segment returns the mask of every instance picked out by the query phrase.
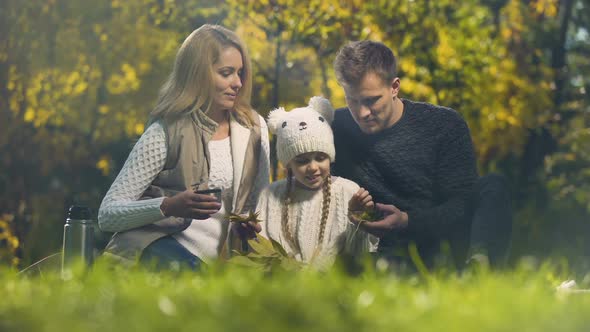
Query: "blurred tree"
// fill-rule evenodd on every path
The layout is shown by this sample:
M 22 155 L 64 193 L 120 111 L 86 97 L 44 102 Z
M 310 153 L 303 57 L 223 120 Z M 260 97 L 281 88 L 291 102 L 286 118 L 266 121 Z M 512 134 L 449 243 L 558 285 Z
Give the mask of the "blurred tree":
M 321 93 L 329 99 L 332 95 L 331 86 L 336 86 L 331 70 L 331 63 L 338 48 L 348 40 L 366 38 L 369 30 L 363 29 L 363 25 L 369 23 L 370 19 L 362 14 L 362 1 L 316 0 L 305 1 L 283 0 L 259 0 L 239 1 L 227 0 L 228 16 L 225 22 L 230 26 L 236 26 L 252 50 L 252 57 L 255 69 L 255 82 L 260 88 L 254 93 L 253 102 L 263 115 L 280 105 L 288 109 L 293 106 L 303 106 L 309 96 Z M 278 164 L 273 140 L 271 149 L 272 179 L 278 179 Z
M 552 53 L 555 72 L 555 93 L 554 98 L 557 110 L 553 120 L 552 132 L 558 137 L 556 151 L 545 159 L 545 166 L 549 179 L 549 186 L 556 198 L 560 200 L 571 200 L 582 206 L 590 213 L 590 97 L 588 93 L 590 86 L 590 62 L 588 58 L 590 51 L 590 38 L 588 28 L 590 24 L 590 1 L 561 1 L 559 20 L 559 34 Z
M 205 22 L 205 15 L 216 14 L 203 8 L 204 14 L 199 17 L 199 3 L 149 0 L 115 1 L 105 0 L 89 3 L 72 0 L 56 0 L 45 2 L 2 1 L 2 21 L 6 28 L 0 51 L 1 91 L 3 126 L 0 136 L 0 150 L 3 156 L 2 166 L 7 170 L 0 175 L 2 194 L 0 210 L 13 216 L 13 224 L 21 245 L 19 254 L 27 261 L 47 253 L 47 248 L 59 248 L 60 231 L 67 205 L 77 202 L 97 207 L 100 199 L 130 148 L 130 140 L 141 134 L 160 85 L 170 70 L 175 52 L 192 21 L 196 24 Z M 181 32 L 174 30 L 177 25 L 182 26 Z M 43 241 L 32 241 L 47 236 Z
M 589 234 L 576 225 L 588 216 L 576 211 L 572 203 L 590 206 L 588 141 L 588 98 L 586 94 L 588 62 L 588 47 L 589 5 L 587 1 L 566 0 L 496 1 L 465 2 L 416 0 L 412 1 L 374 1 L 367 10 L 381 28 L 383 41 L 399 53 L 403 95 L 452 107 L 463 114 L 469 123 L 477 150 L 481 173 L 497 170 L 508 175 L 513 186 L 518 213 L 516 239 L 520 253 L 530 250 L 545 254 L 569 246 L 571 252 L 590 253 L 587 247 L 572 244 Z M 550 236 L 562 231 L 570 236 L 570 241 Z M 569 216 L 556 225 L 554 216 Z M 552 191 L 547 192 L 548 174 Z M 556 205 L 555 198 L 564 200 Z
M 338 49 L 348 40 L 377 39 L 390 46 L 399 57 L 403 96 L 453 107 L 463 114 L 472 129 L 482 173 L 498 170 L 508 175 L 515 190 L 518 213 L 516 239 L 539 250 L 544 240 L 562 243 L 568 238 L 551 238 L 558 228 L 576 242 L 586 234 L 580 224 L 590 212 L 590 144 L 588 94 L 590 87 L 589 45 L 590 3 L 586 0 L 486 0 L 462 2 L 447 0 L 377 0 L 370 2 L 358 0 L 242 0 L 100 0 L 90 3 L 73 0 L 52 0 L 44 2 L 0 1 L 0 107 L 0 261 L 25 264 L 59 249 L 64 212 L 71 203 L 85 203 L 95 208 L 125 160 L 134 139 L 141 134 L 161 83 L 170 71 L 177 47 L 188 33 L 205 22 L 226 24 L 245 39 L 254 63 L 253 105 L 263 116 L 279 105 L 289 108 L 305 104 L 310 96 L 323 93 L 338 107 L 344 104 L 343 92 L 335 80 L 331 64 Z
M 542 110 L 550 107 L 550 99 L 538 93 L 542 91 L 550 92 L 548 81 L 522 74 L 520 65 L 511 54 L 506 38 L 497 33 L 494 15 L 485 7 L 474 2 L 436 1 L 374 1 L 371 13 L 383 31 L 383 40 L 397 52 L 400 58 L 400 73 L 402 80 L 402 92 L 408 97 L 452 107 L 462 113 L 469 123 L 478 153 L 480 169 L 485 172 L 497 168 L 496 162 L 512 155 L 520 155 L 523 150 L 523 143 L 529 127 L 534 127 L 544 115 Z M 538 78 L 547 70 L 540 64 L 533 69 Z

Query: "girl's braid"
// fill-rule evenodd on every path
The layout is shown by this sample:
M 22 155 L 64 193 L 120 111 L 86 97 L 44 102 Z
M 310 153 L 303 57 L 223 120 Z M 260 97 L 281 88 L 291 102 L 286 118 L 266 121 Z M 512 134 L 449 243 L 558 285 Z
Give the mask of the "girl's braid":
M 284 202 L 282 209 L 282 217 L 281 223 L 283 233 L 285 236 L 287 241 L 296 252 L 300 252 L 300 250 L 296 240 L 289 226 L 289 220 L 288 222 L 289 217 L 288 213 L 289 209 L 289 206 L 291 202 L 291 197 L 292 179 L 293 175 L 291 169 L 288 169 L 287 179 L 287 183 L 285 195 Z
M 318 238 L 318 248 L 322 247 L 323 240 L 328 217 L 330 208 L 331 196 L 331 175 L 328 175 L 324 183 L 323 188 L 323 193 L 322 212 L 320 226 L 320 230 Z

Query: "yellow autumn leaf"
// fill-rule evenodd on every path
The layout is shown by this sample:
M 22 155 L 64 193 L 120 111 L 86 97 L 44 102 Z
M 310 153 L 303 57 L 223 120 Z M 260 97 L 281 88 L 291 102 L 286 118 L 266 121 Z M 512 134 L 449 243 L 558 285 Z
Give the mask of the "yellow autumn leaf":
M 140 62 L 138 68 L 139 73 L 143 74 L 148 72 L 150 71 L 152 67 L 150 63 L 143 61 L 145 62 Z
M 520 120 L 517 118 L 511 115 L 507 117 L 507 121 L 510 125 L 515 126 L 519 125 L 520 124 Z
M 18 265 L 20 261 L 21 260 L 17 257 L 15 256 L 13 257 L 11 262 L 12 266 L 18 266 Z
M 65 83 L 68 85 L 74 85 L 80 78 L 80 74 L 76 71 L 73 72 L 69 74 L 71 75 L 68 75 Z
M 508 115 L 505 111 L 498 111 L 496 114 L 496 119 L 500 121 L 503 121 L 507 119 Z
M 89 85 L 85 82 L 79 82 L 79 83 L 75 85 L 73 93 L 76 95 L 83 94 L 81 93 L 85 92 L 88 86 Z
M 259 213 L 260 212 L 256 212 L 250 211 L 249 214 L 241 215 L 236 214 L 232 213 L 229 213 L 228 218 L 229 222 L 242 223 L 253 222 L 258 223 L 262 221 L 258 219 Z
M 137 135 L 141 135 L 144 131 L 145 128 L 143 123 L 137 123 L 135 126 L 135 134 Z
M 108 113 L 110 109 L 108 105 L 100 105 L 98 108 L 99 113 L 104 115 Z
M 106 85 L 108 90 L 111 94 L 116 95 L 124 93 L 125 91 L 122 77 L 121 76 L 117 74 L 113 74 L 108 80 Z
M 15 249 L 19 247 L 19 241 L 17 237 L 14 236 L 9 239 L 9 243 L 12 249 Z
M 96 168 L 100 170 L 104 176 L 107 176 L 109 174 L 110 166 L 110 161 L 107 156 L 102 156 L 99 160 L 96 165 Z
M 27 108 L 24 115 L 24 120 L 27 122 L 32 122 L 35 118 L 35 113 L 33 109 L 31 108 Z

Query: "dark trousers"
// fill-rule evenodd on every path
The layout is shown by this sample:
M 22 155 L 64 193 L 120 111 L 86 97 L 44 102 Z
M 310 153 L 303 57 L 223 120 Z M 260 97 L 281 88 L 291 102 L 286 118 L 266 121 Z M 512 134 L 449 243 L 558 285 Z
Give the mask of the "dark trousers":
M 429 268 L 445 267 L 451 265 L 462 269 L 468 259 L 478 254 L 484 254 L 492 267 L 500 267 L 506 263 L 512 235 L 512 214 L 511 197 L 507 179 L 503 176 L 496 174 L 491 174 L 479 178 L 474 191 L 469 200 L 465 218 L 448 234 L 448 238 L 431 239 L 424 239 L 416 244 L 420 260 Z M 385 259 L 395 272 L 415 272 L 415 263 L 409 255 L 408 247 L 412 241 L 398 240 L 398 244 L 393 247 L 380 247 L 375 259 Z
M 511 196 L 507 179 L 503 176 L 498 174 L 492 174 L 481 177 L 478 181 L 477 186 L 477 194 L 473 197 L 474 201 L 472 203 L 474 210 L 471 220 L 471 228 L 468 258 L 473 255 L 479 253 L 487 255 L 492 266 L 500 266 L 506 263 L 511 240 L 512 230 L 512 211 Z
M 146 248 L 144 249 L 140 258 L 140 263 L 147 267 L 158 271 L 169 270 L 174 270 L 189 269 L 195 271 L 200 270 L 203 263 L 200 259 L 189 251 L 171 236 L 166 236 L 155 241 Z

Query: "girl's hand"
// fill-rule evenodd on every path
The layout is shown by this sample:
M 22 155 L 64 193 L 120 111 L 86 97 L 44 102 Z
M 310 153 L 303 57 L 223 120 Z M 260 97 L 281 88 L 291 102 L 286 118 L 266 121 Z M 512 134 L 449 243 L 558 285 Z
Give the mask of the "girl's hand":
M 375 205 L 372 199 L 372 197 L 367 190 L 361 187 L 352 197 L 349 202 L 349 211 L 361 211 L 372 210 Z
M 246 223 L 232 223 L 231 227 L 233 232 L 238 235 L 241 240 L 246 240 L 256 238 L 256 233 L 260 233 L 262 229 L 261 224 L 254 222 L 250 221 Z
M 188 189 L 171 197 L 166 197 L 162 203 L 160 208 L 164 216 L 168 217 L 171 216 L 184 218 L 199 219 L 203 220 L 210 218 L 211 215 L 219 211 L 221 207 L 221 203 L 217 201 L 216 197 L 209 195 L 195 193 L 192 189 Z

